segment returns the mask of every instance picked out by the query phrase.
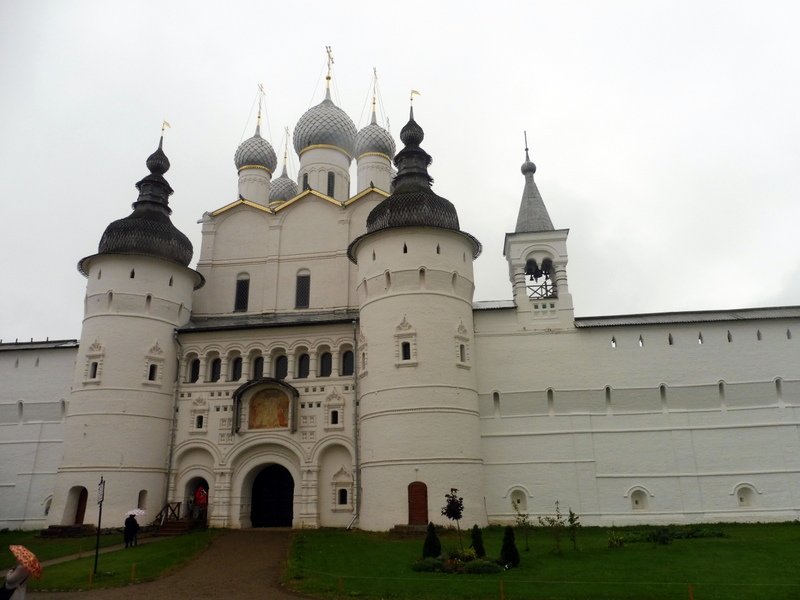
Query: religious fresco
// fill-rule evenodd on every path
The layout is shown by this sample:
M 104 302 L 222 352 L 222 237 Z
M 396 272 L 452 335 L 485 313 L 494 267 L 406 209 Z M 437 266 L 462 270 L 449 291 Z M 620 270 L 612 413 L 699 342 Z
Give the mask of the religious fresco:
M 249 418 L 248 429 L 263 429 L 286 428 L 289 426 L 289 398 L 283 391 L 276 389 L 266 389 L 258 392 L 251 398 L 250 403 Z

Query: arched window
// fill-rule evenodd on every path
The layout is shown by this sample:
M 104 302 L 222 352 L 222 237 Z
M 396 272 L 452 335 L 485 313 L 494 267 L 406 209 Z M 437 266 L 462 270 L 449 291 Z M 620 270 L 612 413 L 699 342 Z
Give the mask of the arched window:
M 310 359 L 309 355 L 304 353 L 298 357 L 298 361 L 297 378 L 306 378 L 309 376 L 310 366 Z
M 253 365 L 251 375 L 251 379 L 261 379 L 263 376 L 264 360 L 263 356 L 257 356 L 253 361 Z
M 249 302 L 249 289 L 250 279 L 248 274 L 244 273 L 239 275 L 236 280 L 235 299 L 234 311 L 240 311 L 242 312 L 247 311 Z
M 338 505 L 348 505 L 348 489 L 338 489 L 337 500 Z
M 190 366 L 189 383 L 195 383 L 199 380 L 200 372 L 200 359 L 195 359 L 191 361 Z
M 648 506 L 648 500 L 646 492 L 642 490 L 636 490 L 631 493 L 631 505 L 633 510 L 646 510 Z
M 335 180 L 335 176 L 334 172 L 328 172 L 327 177 L 327 194 L 330 198 L 334 196 Z
M 310 295 L 310 272 L 306 270 L 303 270 L 298 273 L 296 280 L 296 297 L 295 308 L 301 309 L 309 307 Z
M 409 342 L 402 342 L 401 347 L 402 356 L 402 360 L 406 361 L 411 360 L 411 346 Z
M 325 352 L 320 356 L 319 377 L 330 377 L 332 373 L 332 356 L 330 352 Z
M 308 173 L 304 173 L 303 176 L 302 183 L 302 187 L 303 191 L 311 189 L 310 188 L 308 181 Z
M 557 289 L 553 279 L 553 266 L 551 258 L 544 258 L 540 264 L 534 259 L 528 259 L 525 268 L 525 274 L 528 278 L 526 285 L 529 298 L 534 299 L 557 298 Z
M 275 358 L 274 369 L 274 375 L 276 379 L 286 379 L 288 372 L 288 358 L 284 355 L 280 355 Z
M 195 421 L 195 429 L 202 429 L 204 424 L 204 416 L 202 415 L 197 415 Z
M 243 359 L 239 356 L 232 361 L 231 370 L 230 381 L 239 381 L 242 376 Z
M 335 425 L 339 424 L 339 414 L 338 410 L 332 410 L 330 414 L 330 423 L 331 425 Z
M 95 379 L 97 378 L 98 368 L 98 361 L 97 363 L 96 361 L 91 363 L 90 368 L 90 376 L 89 374 L 90 379 Z
M 216 358 L 212 360 L 211 365 L 209 376 L 209 381 L 214 382 L 219 381 L 221 374 L 221 358 Z
M 348 350 L 342 354 L 342 361 L 341 376 L 352 376 L 354 373 L 354 355 L 352 351 Z
M 153 364 L 151 364 L 150 366 L 149 364 L 148 376 L 148 380 L 151 381 L 156 381 L 157 377 L 157 365 Z
M 146 509 L 147 494 L 147 490 L 141 490 L 138 495 L 137 508 L 144 510 Z
M 527 513 L 527 500 L 525 492 L 521 490 L 517 489 L 511 492 L 511 502 L 515 509 L 515 512 L 523 513 Z

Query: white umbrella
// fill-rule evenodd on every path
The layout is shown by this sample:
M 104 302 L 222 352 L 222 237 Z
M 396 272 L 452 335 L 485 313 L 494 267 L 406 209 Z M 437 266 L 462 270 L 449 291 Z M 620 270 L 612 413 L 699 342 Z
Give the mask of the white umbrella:
M 126 512 L 126 516 L 131 515 L 139 516 L 147 514 L 146 513 L 146 511 L 142 509 L 136 508 L 137 509 L 133 509 Z

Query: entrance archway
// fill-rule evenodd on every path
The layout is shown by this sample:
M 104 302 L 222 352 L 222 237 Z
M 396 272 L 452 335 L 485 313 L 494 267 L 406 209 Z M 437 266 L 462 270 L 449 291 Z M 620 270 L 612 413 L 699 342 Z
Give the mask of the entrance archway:
M 428 509 L 427 486 L 421 482 L 412 482 L 408 487 L 408 525 L 425 525 L 429 522 L 428 517 Z
M 184 516 L 194 520 L 205 522 L 207 521 L 208 509 L 210 505 L 210 488 L 207 480 L 201 477 L 194 477 L 186 483 L 184 494 Z
M 294 481 L 289 471 L 281 465 L 273 464 L 264 468 L 256 477 L 252 487 L 251 520 L 252 527 L 291 527 L 293 518 Z
M 76 510 L 74 524 L 77 525 L 82 525 L 84 521 L 88 497 L 88 492 L 85 487 L 81 487 L 79 493 L 78 497 Z

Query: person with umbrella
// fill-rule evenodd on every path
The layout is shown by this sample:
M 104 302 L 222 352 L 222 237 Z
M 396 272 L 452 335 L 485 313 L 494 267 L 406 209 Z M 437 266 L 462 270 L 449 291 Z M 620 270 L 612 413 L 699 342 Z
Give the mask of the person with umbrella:
M 0 600 L 25 600 L 27 589 L 27 579 L 31 575 L 38 579 L 42 576 L 42 568 L 41 564 L 35 555 L 29 550 L 23 546 L 17 545 L 12 545 L 8 547 L 19 563 L 7 571 L 5 584 L 0 589 Z

